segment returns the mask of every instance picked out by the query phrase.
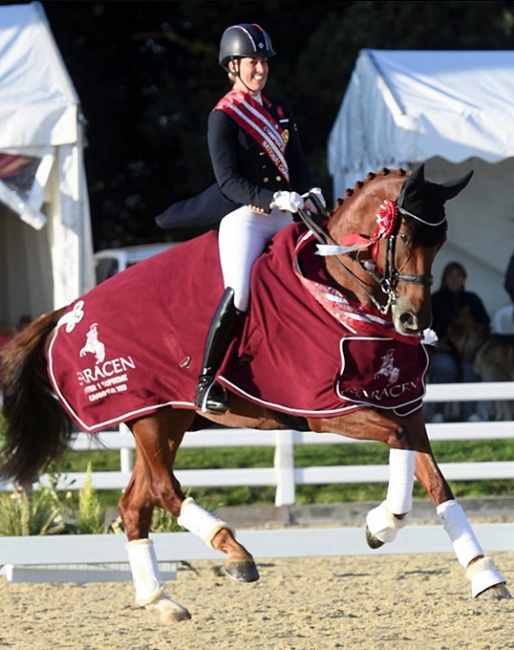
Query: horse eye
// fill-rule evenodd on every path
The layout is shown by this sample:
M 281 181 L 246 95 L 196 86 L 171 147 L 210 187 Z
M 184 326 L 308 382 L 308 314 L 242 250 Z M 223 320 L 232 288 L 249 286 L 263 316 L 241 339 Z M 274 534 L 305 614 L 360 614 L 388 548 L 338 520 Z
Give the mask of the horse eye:
M 408 244 L 411 242 L 411 238 L 408 234 L 404 233 L 400 233 L 400 239 L 401 239 L 403 243 Z

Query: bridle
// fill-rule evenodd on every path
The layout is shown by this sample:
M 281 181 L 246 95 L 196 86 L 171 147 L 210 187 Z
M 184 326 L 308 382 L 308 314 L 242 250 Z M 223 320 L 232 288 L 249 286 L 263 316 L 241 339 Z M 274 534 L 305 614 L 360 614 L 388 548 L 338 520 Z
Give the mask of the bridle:
M 396 247 L 397 234 L 392 234 L 386 241 L 386 259 L 384 271 L 380 284 L 385 290 L 394 289 L 400 281 L 412 284 L 419 284 L 425 286 L 431 286 L 433 283 L 433 276 L 431 273 L 417 274 L 402 274 L 397 271 L 394 263 Z M 404 211 L 398 206 L 398 211 L 400 214 Z
M 381 209 L 385 204 L 384 215 L 385 225 L 378 226 L 374 236 L 360 245 L 354 246 L 341 246 L 322 225 L 321 220 L 324 224 L 329 216 L 317 196 L 309 192 L 301 197 L 310 201 L 316 209 L 318 215 L 315 219 L 305 208 L 298 211 L 299 216 L 320 244 L 318 248 L 321 255 L 334 255 L 337 262 L 352 279 L 358 283 L 373 305 L 385 316 L 396 303 L 398 298 L 396 288 L 400 282 L 425 286 L 430 286 L 434 283 L 432 273 L 416 274 L 410 274 L 400 273 L 395 267 L 395 255 L 398 232 L 402 220 L 407 216 L 420 221 L 428 225 L 440 225 L 444 219 L 438 224 L 430 224 L 402 207 L 403 195 L 395 201 L 387 200 L 382 204 Z M 365 272 L 369 274 L 378 285 L 387 298 L 385 304 L 380 303 L 369 291 L 362 280 L 349 268 L 345 265 L 340 256 L 378 243 L 379 239 L 386 239 L 385 263 L 381 276 L 376 270 L 376 266 L 359 260 L 358 255 L 354 258 Z

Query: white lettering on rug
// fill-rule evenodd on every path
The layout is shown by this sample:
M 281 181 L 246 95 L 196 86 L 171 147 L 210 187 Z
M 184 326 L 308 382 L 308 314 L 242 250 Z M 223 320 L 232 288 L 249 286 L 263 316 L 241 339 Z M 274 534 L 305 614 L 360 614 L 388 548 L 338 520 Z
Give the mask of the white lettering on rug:
M 79 352 L 80 358 L 92 353 L 95 358 L 95 365 L 77 371 L 77 378 L 79 386 L 83 388 L 84 393 L 90 402 L 94 402 L 110 395 L 127 392 L 129 379 L 127 371 L 136 369 L 136 364 L 131 356 L 106 359 L 106 346 L 98 337 L 98 324 L 93 322 L 86 335 L 86 342 Z

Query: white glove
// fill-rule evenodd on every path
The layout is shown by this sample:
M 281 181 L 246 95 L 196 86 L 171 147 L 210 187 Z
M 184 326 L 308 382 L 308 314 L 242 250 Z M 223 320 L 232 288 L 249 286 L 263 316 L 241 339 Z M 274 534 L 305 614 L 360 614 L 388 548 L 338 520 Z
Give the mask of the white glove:
M 273 196 L 273 200 L 270 205 L 270 209 L 277 208 L 283 211 L 287 211 L 292 213 L 296 213 L 304 207 L 304 202 L 301 196 L 297 192 L 281 191 L 276 191 Z
M 309 194 L 313 195 L 318 199 L 321 204 L 323 208 L 326 208 L 326 201 L 321 189 L 322 188 L 317 187 L 309 189 Z M 317 212 L 317 209 L 314 203 L 308 198 L 305 203 L 306 209 L 312 212 Z

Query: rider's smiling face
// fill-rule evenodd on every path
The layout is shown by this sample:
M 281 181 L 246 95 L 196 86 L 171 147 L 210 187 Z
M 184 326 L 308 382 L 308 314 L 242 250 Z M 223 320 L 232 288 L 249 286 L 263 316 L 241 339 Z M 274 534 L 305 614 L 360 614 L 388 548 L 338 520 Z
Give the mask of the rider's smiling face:
M 264 89 L 268 76 L 269 69 L 267 57 L 243 57 L 231 63 L 230 70 L 239 73 L 236 78 L 235 87 L 238 89 L 251 94 L 258 94 Z

